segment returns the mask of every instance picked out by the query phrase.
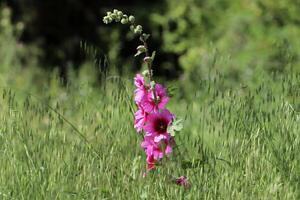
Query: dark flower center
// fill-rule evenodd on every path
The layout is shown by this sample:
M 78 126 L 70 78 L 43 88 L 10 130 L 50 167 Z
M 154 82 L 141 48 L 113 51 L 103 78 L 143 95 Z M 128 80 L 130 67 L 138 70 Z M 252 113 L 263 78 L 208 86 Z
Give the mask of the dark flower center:
M 155 130 L 159 133 L 165 133 L 167 129 L 167 127 L 168 125 L 166 120 L 162 119 L 157 119 L 155 122 Z

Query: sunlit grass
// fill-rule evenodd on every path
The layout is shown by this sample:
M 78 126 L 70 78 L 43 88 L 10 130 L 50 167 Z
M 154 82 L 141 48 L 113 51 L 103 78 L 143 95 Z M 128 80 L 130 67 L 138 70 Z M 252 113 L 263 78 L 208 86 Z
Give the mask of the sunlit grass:
M 299 75 L 276 75 L 272 77 L 260 77 L 258 82 L 240 86 L 228 87 L 223 85 L 224 77 L 215 76 L 215 78 L 189 83 L 177 82 L 179 89 L 170 102 L 170 108 L 178 115 L 185 118 L 184 129 L 177 137 L 179 148 L 177 162 L 166 161 L 171 165 L 144 178 L 141 177 L 145 169 L 145 156 L 140 146 L 141 137 L 133 130 L 133 116 L 132 112 L 135 108 L 132 98 L 132 79 L 110 78 L 101 87 L 96 87 L 91 84 L 74 80 L 65 88 L 59 86 L 54 77 L 50 84 L 43 87 L 32 85 L 32 89 L 22 89 L 22 85 L 6 86 L 0 89 L 0 153 L 0 199 L 181 199 L 300 199 L 300 115 L 299 111 L 300 107 Z M 179 176 L 186 175 L 192 186 L 188 191 L 170 182 L 170 176 Z M 38 93 L 30 96 L 33 91 Z

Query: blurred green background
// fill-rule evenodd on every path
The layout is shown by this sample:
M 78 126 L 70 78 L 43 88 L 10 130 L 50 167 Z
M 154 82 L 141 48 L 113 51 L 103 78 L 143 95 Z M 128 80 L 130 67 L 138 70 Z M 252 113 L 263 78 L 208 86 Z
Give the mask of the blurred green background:
M 2 0 L 0 6 L 0 199 L 188 199 L 300 199 L 300 57 L 300 0 L 151 0 L 112 1 L 80 0 Z M 168 109 L 184 120 L 184 129 L 175 136 L 177 145 L 169 164 L 148 178 L 142 178 L 146 157 L 140 146 L 141 136 L 137 134 L 133 126 L 133 114 L 136 109 L 133 99 L 134 88 L 133 79 L 135 73 L 143 70 L 142 58 L 134 59 L 139 40 L 129 33 L 128 27 L 117 24 L 104 25 L 101 18 L 114 8 L 135 15 L 137 22 L 151 35 L 150 50 L 157 50 L 157 55 L 154 64 L 155 79 L 173 91 L 174 95 L 168 105 Z M 188 177 L 192 186 L 189 191 L 170 183 L 170 175 L 178 177 L 184 175 Z
M 299 60 L 300 46 L 300 2 L 292 0 L 194 0 L 132 1 L 123 1 L 71 0 L 59 1 L 47 0 L 43 1 L 33 0 L 9 0 L 1 4 L 0 43 L 1 59 L 6 60 L 5 65 L 1 66 L 1 70 L 12 70 L 12 68 L 20 68 L 36 66 L 43 69 L 43 74 L 51 72 L 55 69 L 65 83 L 72 72 L 75 68 L 75 74 L 87 63 L 93 63 L 99 80 L 101 80 L 102 72 L 109 73 L 126 74 L 140 70 L 142 64 L 132 57 L 139 42 L 135 37 L 128 32 L 128 27 L 116 25 L 105 26 L 101 19 L 107 11 L 115 8 L 136 16 L 137 22 L 142 25 L 146 31 L 152 35 L 150 49 L 158 51 L 154 70 L 157 75 L 170 79 L 182 78 L 196 81 L 200 77 L 207 77 L 213 70 L 221 73 L 233 83 L 255 80 L 255 73 L 287 72 L 298 72 L 300 68 Z

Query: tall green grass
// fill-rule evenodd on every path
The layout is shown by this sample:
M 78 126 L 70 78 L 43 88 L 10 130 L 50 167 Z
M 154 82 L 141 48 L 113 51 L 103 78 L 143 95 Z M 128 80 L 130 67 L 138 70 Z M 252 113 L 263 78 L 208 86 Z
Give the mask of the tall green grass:
M 102 86 L 98 87 L 86 81 L 87 74 L 82 73 L 81 79 L 75 79 L 66 87 L 61 87 L 55 76 L 42 86 L 32 84 L 27 88 L 17 82 L 9 86 L 3 86 L 0 90 L 0 153 L 0 199 L 210 199 L 300 199 L 300 90 L 300 74 L 272 75 L 266 76 L 257 74 L 257 81 L 235 86 L 228 86 L 226 78 L 218 75 L 192 83 L 187 80 L 175 82 L 179 87 L 169 106 L 172 111 L 185 119 L 183 131 L 177 135 L 178 149 L 173 153 L 178 157 L 172 162 L 167 160 L 164 167 L 142 179 L 142 174 L 145 169 L 145 156 L 140 146 L 141 136 L 137 134 L 133 128 L 133 86 L 131 78 L 109 77 Z M 170 182 L 170 176 L 187 175 L 192 186 L 188 191 Z M 24 76 L 20 82 L 26 82 Z
M 27 49 L 18 44 L 13 34 L 13 27 L 0 29 L 0 165 L 0 199 L 150 199 L 300 199 L 300 74 L 292 71 L 281 74 L 269 74 L 254 70 L 252 75 L 243 80 L 236 81 L 210 71 L 201 76 L 195 72 L 181 80 L 166 84 L 177 85 L 178 89 L 168 106 L 172 111 L 184 119 L 184 130 L 177 136 L 178 147 L 170 159 L 164 161 L 164 166 L 145 178 L 141 177 L 145 169 L 145 155 L 140 147 L 141 137 L 133 128 L 133 113 L 135 109 L 133 101 L 133 85 L 132 74 L 125 77 L 109 76 L 99 85 L 93 66 L 88 64 L 81 68 L 77 75 L 70 73 L 69 82 L 66 86 L 62 87 L 55 71 L 50 77 L 45 71 L 35 67 L 35 57 L 28 53 Z M 172 177 L 187 175 L 192 186 L 189 190 L 185 190 L 170 181 Z M 25 63 L 21 61 L 25 58 L 31 58 Z

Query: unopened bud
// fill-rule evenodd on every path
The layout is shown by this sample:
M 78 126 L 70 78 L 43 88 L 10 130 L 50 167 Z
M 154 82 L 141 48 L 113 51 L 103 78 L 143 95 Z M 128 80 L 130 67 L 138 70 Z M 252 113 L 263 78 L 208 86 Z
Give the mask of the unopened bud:
M 145 46 L 144 45 L 140 45 L 137 47 L 137 51 L 144 52 L 148 51 L 147 50 Z
M 119 17 L 122 17 L 123 15 L 122 11 L 118 11 L 117 14 Z
M 119 10 L 115 9 L 114 8 L 113 13 L 117 15 L 118 11 Z
M 129 17 L 129 21 L 130 23 L 134 23 L 135 21 L 135 17 L 131 15 Z
M 108 16 L 106 16 L 103 18 L 103 22 L 106 24 L 111 23 L 112 22 L 112 18 Z
M 116 20 L 117 16 L 115 13 L 113 13 L 109 16 L 114 20 Z
M 103 21 L 106 25 L 107 24 L 109 23 L 106 15 L 103 19 Z
M 128 23 L 128 19 L 127 18 L 123 18 L 121 21 L 122 24 L 127 24 Z
M 156 85 L 155 81 L 151 81 L 150 84 L 151 89 L 154 89 L 155 87 L 155 83 Z
M 135 26 L 134 25 L 130 25 L 130 30 L 134 32 L 135 28 Z
M 144 58 L 144 62 L 149 63 L 153 62 L 152 61 L 152 58 L 148 56 Z
M 148 70 L 144 70 L 142 73 L 143 75 L 148 77 L 149 75 L 149 71 Z
M 121 17 L 117 15 L 116 19 L 115 20 L 116 22 L 120 22 L 121 21 Z
M 141 25 L 137 25 L 134 30 L 134 33 L 137 34 L 141 34 L 142 32 L 142 26 Z

